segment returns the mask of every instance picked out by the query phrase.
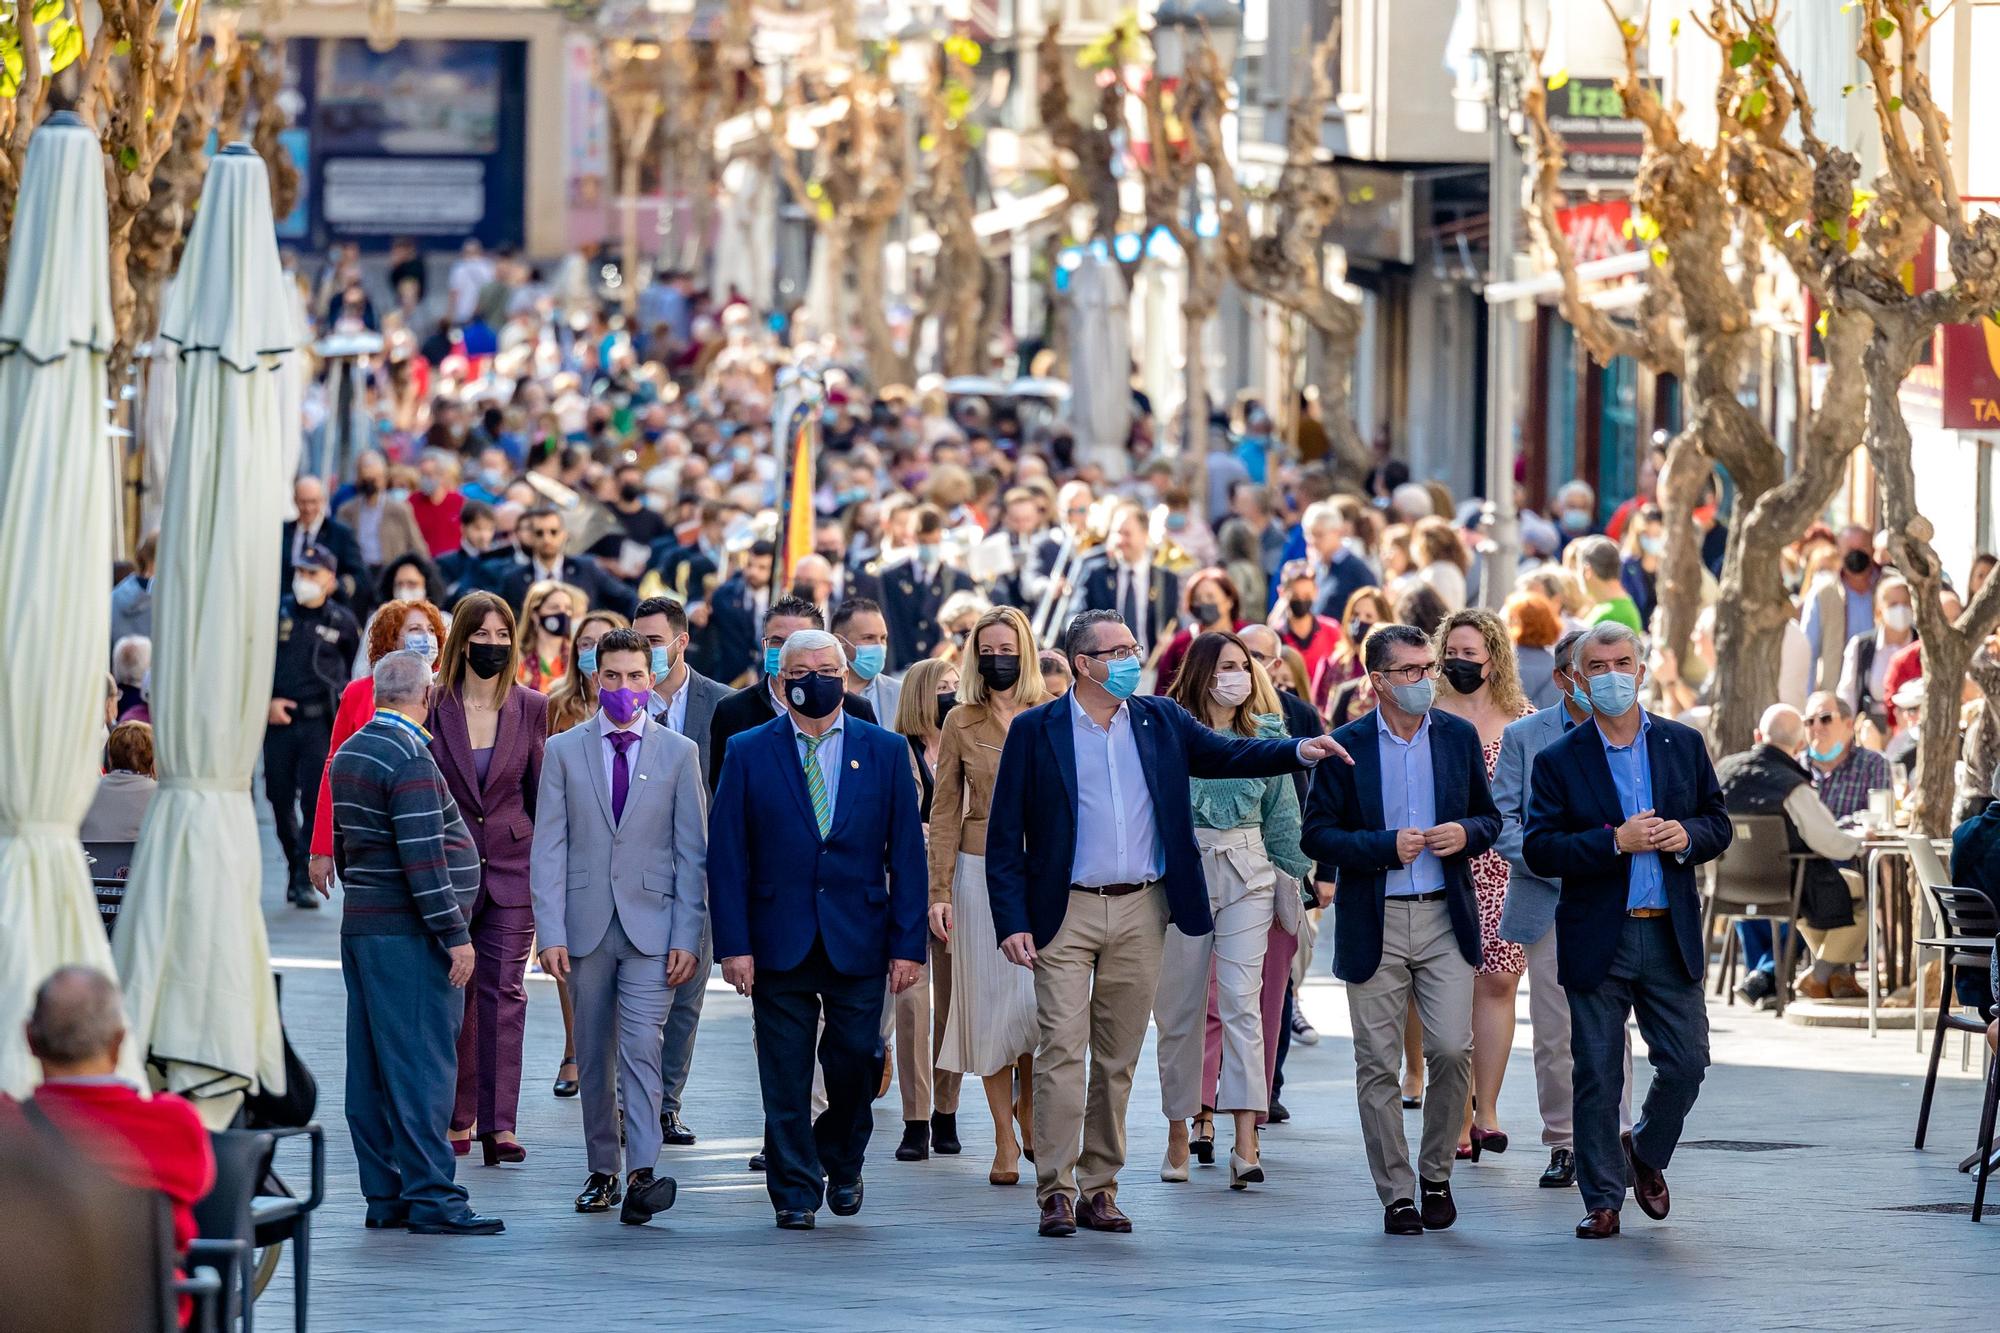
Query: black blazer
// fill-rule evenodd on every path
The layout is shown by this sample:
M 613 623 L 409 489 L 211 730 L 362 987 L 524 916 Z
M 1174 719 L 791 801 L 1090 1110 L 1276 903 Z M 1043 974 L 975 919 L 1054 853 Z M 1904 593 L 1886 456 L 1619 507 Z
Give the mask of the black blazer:
M 1069 901 L 1077 829 L 1078 787 L 1071 700 L 1066 695 L 1020 715 L 1009 728 L 995 782 L 987 833 L 987 883 L 997 938 L 1030 932 L 1038 948 L 1046 946 L 1060 930 Z M 1213 922 L 1194 832 L 1189 778 L 1249 778 L 1284 775 L 1305 766 L 1297 756 L 1298 742 L 1289 738 L 1264 740 L 1227 735 L 1208 729 L 1174 701 L 1159 696 L 1135 695 L 1127 703 L 1164 860 L 1164 884 L 1171 922 L 1188 936 L 1211 933 Z
M 888 670 L 899 673 L 932 654 L 942 635 L 937 616 L 945 600 L 954 592 L 972 590 L 975 586 L 969 574 L 942 563 L 927 581 L 913 558 L 881 569 L 871 576 L 866 570 L 854 582 L 872 578 L 876 588 L 875 598 L 882 607 L 888 630 Z
M 1381 961 L 1386 874 L 1402 865 L 1396 851 L 1396 828 L 1385 824 L 1381 795 L 1379 713 L 1373 711 L 1333 733 L 1355 762 L 1319 766 L 1304 813 L 1300 847 L 1335 875 L 1335 974 L 1349 983 L 1365 982 L 1374 975 Z M 1501 831 L 1501 818 L 1489 790 L 1478 731 L 1470 723 L 1438 709 L 1429 714 L 1434 810 L 1438 823 L 1458 822 L 1467 832 L 1462 851 L 1443 859 L 1447 907 L 1460 952 L 1475 967 L 1481 960 L 1479 916 L 1469 869 L 1472 858 L 1491 847 Z
M 1287 734 L 1297 739 L 1308 739 L 1325 734 L 1325 725 L 1317 709 L 1306 700 L 1288 692 L 1279 690 L 1278 694 L 1284 726 Z M 1310 773 L 1303 770 L 1292 775 L 1301 811 L 1305 806 L 1309 789 Z
M 578 588 L 586 595 L 590 609 L 608 609 L 630 618 L 635 611 L 636 599 L 633 589 L 621 581 L 603 573 L 594 560 L 567 556 L 562 561 L 562 581 Z M 536 580 L 533 564 L 519 564 L 508 570 L 498 592 L 514 609 L 517 615 L 521 613 L 528 592 Z
M 1150 570 L 1149 593 L 1144 610 L 1147 622 L 1143 627 L 1131 626 L 1136 636 L 1143 636 L 1149 657 L 1173 635 L 1178 609 L 1179 581 L 1171 571 L 1155 567 Z M 1077 581 L 1081 591 L 1076 610 L 1122 610 L 1117 603 L 1117 565 L 1106 555 L 1099 553 L 1086 562 Z
M 337 583 L 334 598 L 355 612 L 358 621 L 373 607 L 373 590 L 356 537 L 347 526 L 329 516 L 324 518 L 317 535 L 317 542 L 334 556 L 338 562 Z M 283 524 L 280 557 L 280 594 L 289 594 L 293 571 L 292 556 L 297 524 L 296 520 Z
M 719 790 L 730 738 L 771 721 L 778 715 L 778 709 L 771 697 L 765 678 L 760 677 L 747 686 L 733 692 L 715 704 L 708 737 L 709 763 L 707 777 L 710 793 Z M 872 724 L 877 723 L 876 713 L 866 699 L 850 692 L 844 695 L 842 709 L 849 716 Z
M 1615 829 L 1625 820 L 1597 725 L 1579 725 L 1541 751 L 1532 766 L 1523 835 L 1523 856 L 1531 872 L 1561 884 L 1555 915 L 1560 985 L 1591 991 L 1607 978 L 1623 931 L 1629 892 L 1630 858 L 1615 848 Z M 1668 908 L 1688 978 L 1699 982 L 1705 969 L 1702 902 L 1693 868 L 1722 855 L 1734 833 L 1703 737 L 1691 728 L 1648 713 L 1647 754 L 1654 809 L 1660 817 L 1680 821 L 1691 840 L 1684 854 L 1660 856 Z
M 689 656 L 696 669 L 713 680 L 732 686 L 747 671 L 757 671 L 760 666 L 759 640 L 761 628 L 748 583 L 740 570 L 707 594 L 708 624 L 691 632 Z

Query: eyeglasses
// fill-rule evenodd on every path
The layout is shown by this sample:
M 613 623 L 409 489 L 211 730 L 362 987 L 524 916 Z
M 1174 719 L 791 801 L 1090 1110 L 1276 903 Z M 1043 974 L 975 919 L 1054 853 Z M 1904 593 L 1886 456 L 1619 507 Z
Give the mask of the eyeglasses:
M 1122 645 L 1111 649 L 1079 652 L 1078 656 L 1098 658 L 1110 661 L 1122 661 L 1136 658 L 1140 655 L 1137 645 Z
M 1440 673 L 1440 668 L 1436 662 L 1384 669 L 1377 673 L 1389 681 L 1399 684 L 1413 684 L 1424 678 L 1436 678 Z
M 1821 726 L 1833 724 L 1837 719 L 1837 714 L 1828 712 L 1806 718 L 1805 721 L 1807 725 L 1812 726 L 1816 725 Z
M 830 679 L 842 679 L 843 673 L 839 668 L 825 668 L 816 670 L 800 670 L 784 672 L 780 678 L 786 681 L 796 681 L 815 675 Z

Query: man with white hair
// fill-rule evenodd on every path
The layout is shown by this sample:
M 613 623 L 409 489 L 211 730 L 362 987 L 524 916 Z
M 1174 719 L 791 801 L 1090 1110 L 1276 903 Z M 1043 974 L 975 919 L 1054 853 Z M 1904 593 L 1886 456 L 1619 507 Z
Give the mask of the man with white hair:
M 901 737 L 843 712 L 847 659 L 836 636 L 811 627 L 791 633 L 780 647 L 774 683 L 784 714 L 731 738 L 710 816 L 708 865 L 714 945 L 726 980 L 751 1000 L 765 1118 L 766 1182 L 780 1229 L 809 1230 L 823 1200 L 836 1216 L 852 1216 L 863 1204 L 862 1167 L 884 1055 L 881 1021 L 886 991 L 897 995 L 919 982 L 927 955 L 928 868 L 908 747 Z M 816 1122 L 812 1114 L 813 1064 L 823 1069 L 827 1106 Z
M 149 675 L 152 647 L 150 638 L 140 635 L 128 635 L 115 641 L 112 654 L 112 675 L 119 688 L 117 714 L 122 719 L 127 712 L 145 702 L 143 692 Z
M 1372 570 L 1346 547 L 1351 528 L 1340 508 L 1331 500 L 1309 505 L 1302 517 L 1302 525 L 1311 555 L 1317 590 L 1316 612 L 1320 615 L 1340 619 L 1353 592 L 1376 581 Z
M 1553 515 L 1566 542 L 1597 532 L 1595 491 L 1589 484 L 1580 480 L 1571 480 L 1557 490 Z

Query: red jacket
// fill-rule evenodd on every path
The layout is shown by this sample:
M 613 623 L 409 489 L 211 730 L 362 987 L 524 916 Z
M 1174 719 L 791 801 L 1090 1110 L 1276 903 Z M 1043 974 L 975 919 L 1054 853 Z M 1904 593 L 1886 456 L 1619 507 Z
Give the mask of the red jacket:
M 343 743 L 372 720 L 375 712 L 372 677 L 365 675 L 352 681 L 344 688 L 331 730 L 328 752 L 323 771 L 311 828 L 309 855 L 331 857 L 333 853 L 331 761 Z
M 407 499 L 432 559 L 458 548 L 461 541 L 459 521 L 466 502 L 464 496 L 456 489 L 444 489 L 435 500 L 419 492 L 413 492 Z

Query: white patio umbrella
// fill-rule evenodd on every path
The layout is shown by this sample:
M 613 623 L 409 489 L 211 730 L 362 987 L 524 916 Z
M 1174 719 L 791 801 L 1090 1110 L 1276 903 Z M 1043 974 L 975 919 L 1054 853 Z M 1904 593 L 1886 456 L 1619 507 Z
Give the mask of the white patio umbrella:
M 0 300 L 0 640 L 31 654 L 0 675 L 0 1091 L 22 1095 L 39 1080 L 21 1030 L 36 987 L 57 966 L 78 962 L 111 971 L 112 953 L 99 914 L 77 831 L 94 792 L 100 755 L 110 620 L 104 577 L 117 530 L 118 475 L 105 412 L 106 358 L 115 338 L 109 303 L 103 156 L 98 138 L 72 113 L 56 113 L 31 138 L 18 199 L 4 300 Z M 140 1066 L 134 1057 L 125 1072 L 136 1080 Z
M 1126 284 L 1117 262 L 1109 255 L 1094 255 L 1087 248 L 1070 279 L 1070 356 L 1072 396 L 1070 416 L 1075 428 L 1079 459 L 1098 463 L 1110 479 L 1123 478 L 1130 458 L 1126 449 L 1132 414 L 1129 310 Z
M 143 824 L 115 944 L 136 1040 L 171 1090 L 202 1098 L 211 1123 L 233 1111 L 240 1090 L 284 1087 L 282 1044 L 260 896 L 261 854 L 249 788 L 264 729 L 275 640 L 283 475 L 278 368 L 281 357 L 300 342 L 280 272 L 265 166 L 246 145 L 230 145 L 211 162 L 195 222 L 162 321 L 161 337 L 179 347 L 176 420 L 157 559 L 152 708 L 161 785 Z

